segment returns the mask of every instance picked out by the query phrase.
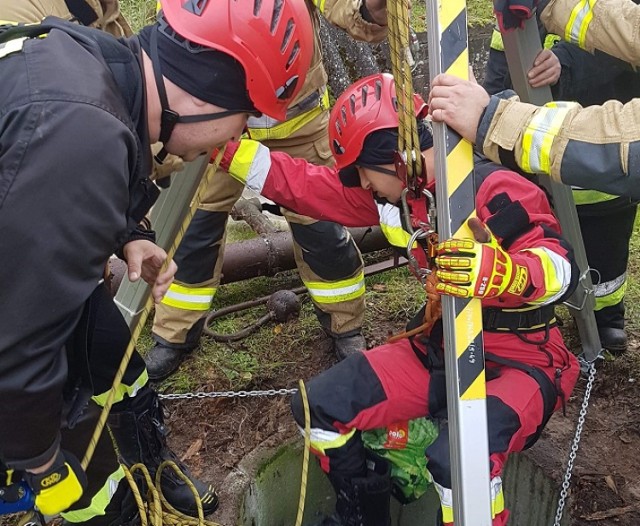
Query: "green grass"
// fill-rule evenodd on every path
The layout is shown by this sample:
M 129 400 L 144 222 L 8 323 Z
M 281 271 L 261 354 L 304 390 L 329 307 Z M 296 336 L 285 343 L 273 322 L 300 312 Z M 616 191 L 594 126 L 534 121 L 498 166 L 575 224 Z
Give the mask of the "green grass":
M 156 10 L 156 0 L 120 0 L 120 5 L 121 11 L 134 31 L 136 31 L 149 24 L 154 22 Z
M 469 0 L 467 3 L 467 14 L 469 26 L 481 26 L 492 23 L 494 19 L 493 10 L 493 5 L 491 0 Z M 426 2 L 425 1 L 413 2 L 411 9 L 411 26 L 417 32 L 426 31 Z

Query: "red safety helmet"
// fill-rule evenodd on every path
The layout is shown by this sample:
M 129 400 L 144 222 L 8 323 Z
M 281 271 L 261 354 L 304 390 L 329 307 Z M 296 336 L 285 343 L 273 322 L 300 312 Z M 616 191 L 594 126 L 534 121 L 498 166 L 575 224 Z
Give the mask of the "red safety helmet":
M 350 165 L 355 162 L 363 147 L 365 139 L 369 134 L 380 129 L 395 128 L 399 127 L 398 104 L 393 76 L 387 73 L 377 73 L 364 78 L 349 86 L 336 101 L 329 116 L 329 136 L 331 150 L 336 161 L 336 168 L 341 169 Z M 419 94 L 413 94 L 416 117 L 424 117 L 428 108 L 425 102 Z
M 288 106 L 302 87 L 311 62 L 314 48 L 314 32 L 309 11 L 304 0 L 161 0 L 162 15 L 174 31 L 185 40 L 186 47 L 194 44 L 219 50 L 235 58 L 244 68 L 250 98 L 259 111 L 280 120 L 285 120 Z

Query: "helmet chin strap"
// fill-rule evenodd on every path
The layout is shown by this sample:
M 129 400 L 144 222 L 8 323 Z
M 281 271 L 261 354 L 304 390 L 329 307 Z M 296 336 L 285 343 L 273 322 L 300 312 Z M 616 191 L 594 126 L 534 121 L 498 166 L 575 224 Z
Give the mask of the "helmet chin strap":
M 157 29 L 151 33 L 150 42 L 150 52 L 153 72 L 161 107 L 161 116 L 159 142 L 163 144 L 162 149 L 153 157 L 157 163 L 162 164 L 169 152 L 167 151 L 166 146 L 170 138 L 177 123 L 192 123 L 216 120 L 240 113 L 247 113 L 247 110 L 227 110 L 214 113 L 182 116 L 174 110 L 170 109 L 164 81 L 162 74 L 158 51 L 157 41 L 159 29 Z

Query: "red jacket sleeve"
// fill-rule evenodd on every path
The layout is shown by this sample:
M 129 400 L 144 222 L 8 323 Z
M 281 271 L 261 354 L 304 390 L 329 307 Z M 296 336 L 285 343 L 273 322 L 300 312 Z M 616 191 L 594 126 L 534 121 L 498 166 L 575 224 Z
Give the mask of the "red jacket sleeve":
M 566 240 L 562 238 L 559 223 L 543 190 L 533 183 L 520 175 L 506 169 L 493 171 L 481 184 L 476 195 L 477 214 L 479 218 L 484 221 L 494 234 L 502 246 L 511 256 L 515 263 L 526 267 L 530 272 L 523 296 L 516 296 L 506 293 L 497 298 L 483 302 L 485 306 L 512 307 L 522 305 L 524 296 L 525 302 L 538 305 L 556 303 L 562 300 L 574 290 L 578 275 L 572 248 Z
M 315 165 L 303 159 L 293 158 L 282 152 L 273 152 L 258 142 L 242 140 L 239 148 L 237 143 L 228 145 L 221 165 L 230 175 L 258 193 L 284 207 L 304 215 L 320 220 L 333 221 L 349 227 L 374 226 L 379 224 L 379 215 L 372 192 L 361 188 L 345 187 L 340 181 L 338 171 L 334 168 Z

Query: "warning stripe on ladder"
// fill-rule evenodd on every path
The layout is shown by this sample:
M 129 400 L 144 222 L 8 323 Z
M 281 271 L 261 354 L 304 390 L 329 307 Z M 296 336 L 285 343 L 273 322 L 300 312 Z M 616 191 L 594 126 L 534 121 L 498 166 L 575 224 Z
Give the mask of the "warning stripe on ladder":
M 455 310 L 455 350 L 458 361 L 458 369 L 460 398 L 464 400 L 481 399 L 486 397 L 484 362 L 482 351 L 482 320 L 480 302 L 456 299 L 454 300 Z M 450 206 L 450 225 L 452 237 L 468 237 L 467 220 L 475 215 L 475 196 L 473 176 L 473 152 L 471 143 L 463 139 L 455 132 L 448 127 L 446 144 L 447 186 L 447 195 Z M 466 4 L 464 0 L 448 0 L 440 4 L 441 50 L 441 71 L 462 78 L 468 78 L 469 53 L 466 35 L 467 21 Z

